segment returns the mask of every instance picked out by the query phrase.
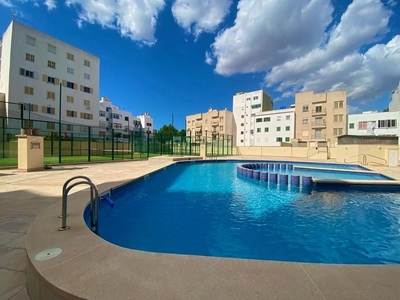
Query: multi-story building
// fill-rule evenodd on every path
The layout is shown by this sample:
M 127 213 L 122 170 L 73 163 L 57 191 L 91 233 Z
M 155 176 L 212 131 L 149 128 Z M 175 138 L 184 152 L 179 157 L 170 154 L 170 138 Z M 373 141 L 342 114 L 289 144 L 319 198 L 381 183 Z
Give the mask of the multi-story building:
M 232 112 L 225 109 L 223 110 L 217 110 L 210 108 L 207 113 L 202 113 L 191 115 L 186 117 L 186 126 L 187 134 L 199 137 L 211 136 L 211 134 L 220 136 L 224 135 L 235 136 L 235 130 Z
M 295 138 L 302 141 L 326 141 L 332 145 L 336 144 L 338 136 L 347 134 L 346 125 L 346 114 L 347 98 L 345 90 L 339 90 L 320 93 L 315 93 L 311 91 L 296 93 L 295 98 L 296 130 Z
M 106 133 L 110 129 L 114 129 L 114 132 L 118 134 L 125 134 L 128 132 L 132 132 L 137 133 L 145 131 L 153 132 L 153 120 L 149 113 L 135 117 L 132 116 L 132 113 L 121 109 L 111 103 L 109 99 L 105 97 L 102 97 L 99 103 L 99 125 L 100 129 L 99 134 L 101 136 L 110 136 Z
M 389 111 L 391 112 L 400 111 L 400 82 L 399 80 L 399 84 L 397 87 L 392 93 L 391 97 L 392 99 L 390 103 L 389 104 Z
M 248 93 L 240 92 L 233 96 L 233 113 L 236 130 L 236 146 L 255 146 L 255 138 L 254 134 L 256 127 L 256 114 L 262 112 L 269 111 L 273 109 L 273 102 L 270 96 L 266 92 L 262 90 L 257 91 L 249 92 Z
M 400 111 L 387 112 L 367 111 L 360 114 L 354 114 L 348 115 L 348 135 L 364 135 L 387 136 L 400 136 L 399 124 L 400 118 Z
M 262 112 L 256 113 L 255 118 L 255 123 L 254 140 L 255 138 L 254 146 L 280 146 L 282 142 L 290 143 L 295 135 L 295 110 L 294 105 L 289 108 Z
M 42 123 L 45 129 L 52 130 L 58 129 L 55 123 L 59 121 L 69 125 L 64 125 L 63 132 L 83 131 L 87 130 L 87 126 L 99 126 L 98 102 L 99 96 L 99 69 L 100 61 L 98 57 L 13 20 L 4 33 L 0 45 L 0 92 L 5 103 L 5 115 L 9 117 L 17 117 L 11 114 L 17 106 L 12 103 L 20 103 L 23 110 L 24 118 L 46 121 Z M 31 126 L 29 123 L 24 126 Z

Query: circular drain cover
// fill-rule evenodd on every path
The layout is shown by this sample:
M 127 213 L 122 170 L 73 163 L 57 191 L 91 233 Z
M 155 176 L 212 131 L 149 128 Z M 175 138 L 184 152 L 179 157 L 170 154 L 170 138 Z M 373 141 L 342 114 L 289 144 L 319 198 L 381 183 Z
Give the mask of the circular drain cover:
M 48 249 L 41 252 L 36 255 L 35 258 L 38 261 L 43 261 L 51 259 L 61 254 L 62 250 L 63 249 L 57 248 L 50 248 L 52 249 Z

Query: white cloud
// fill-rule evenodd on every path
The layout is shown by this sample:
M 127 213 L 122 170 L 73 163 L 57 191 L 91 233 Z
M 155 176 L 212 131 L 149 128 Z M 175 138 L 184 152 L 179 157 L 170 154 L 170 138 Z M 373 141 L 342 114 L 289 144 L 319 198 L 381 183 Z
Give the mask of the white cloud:
M 57 7 L 56 2 L 55 0 L 45 0 L 44 4 L 46 5 L 49 11 L 55 9 Z
M 8 0 L 0 0 L 0 5 L 10 8 L 14 7 L 14 5 Z
M 333 8 L 327 0 L 295 0 L 241 0 L 238 5 L 238 11 L 234 26 L 225 30 L 217 36 L 212 46 L 212 52 L 217 61 L 215 72 L 225 75 L 230 75 L 236 73 L 243 73 L 265 71 L 276 65 L 303 55 L 322 44 L 326 38 L 324 33 L 327 26 L 331 23 Z
M 238 7 L 239 11 L 233 27 L 227 29 L 217 36 L 211 48 L 216 64 L 215 72 L 228 76 L 235 73 L 245 73 L 267 71 L 264 83 L 282 93 L 281 98 L 290 97 L 294 92 L 309 90 L 321 91 L 346 88 L 349 100 L 357 100 L 361 103 L 367 103 L 396 86 L 400 76 L 400 36 L 393 37 L 389 42 L 374 45 L 390 31 L 388 26 L 393 13 L 378 0 L 354 0 L 336 23 L 331 24 L 333 9 L 328 1 L 318 0 L 311 1 L 269 0 L 240 0 Z
M 202 0 L 175 0 L 172 7 L 172 13 L 177 23 L 189 33 L 193 33 L 196 38 L 203 32 L 214 32 L 228 13 L 231 4 L 231 0 L 210 0 L 206 1 Z
M 209 52 L 206 52 L 205 57 L 205 62 L 210 65 L 213 63 L 213 60 Z
M 77 5 L 80 9 L 78 23 L 80 27 L 86 22 L 93 24 L 97 23 L 104 27 L 117 30 L 122 36 L 131 38 L 133 40 L 149 45 L 153 45 L 156 41 L 154 34 L 155 30 L 158 13 L 165 7 L 165 0 L 67 0 L 66 5 Z
M 359 107 L 355 106 L 347 105 L 346 110 L 347 114 L 355 114 L 359 112 Z

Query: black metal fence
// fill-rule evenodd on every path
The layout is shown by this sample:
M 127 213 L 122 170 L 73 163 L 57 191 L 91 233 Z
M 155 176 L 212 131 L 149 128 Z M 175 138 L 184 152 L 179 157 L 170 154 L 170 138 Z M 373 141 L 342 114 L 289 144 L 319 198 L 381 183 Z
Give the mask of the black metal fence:
M 0 166 L 16 166 L 18 155 L 18 140 L 17 135 L 21 133 L 21 128 L 39 128 L 44 139 L 44 164 L 83 162 L 134 159 L 145 159 L 152 156 L 167 155 L 181 155 L 198 156 L 203 152 L 205 156 L 211 157 L 232 155 L 233 147 L 232 135 L 219 135 L 209 132 L 202 136 L 198 136 L 189 131 L 179 136 L 167 136 L 151 132 L 110 129 L 98 127 L 61 123 L 50 120 L 39 120 L 27 119 L 21 114 L 20 118 L 0 116 Z

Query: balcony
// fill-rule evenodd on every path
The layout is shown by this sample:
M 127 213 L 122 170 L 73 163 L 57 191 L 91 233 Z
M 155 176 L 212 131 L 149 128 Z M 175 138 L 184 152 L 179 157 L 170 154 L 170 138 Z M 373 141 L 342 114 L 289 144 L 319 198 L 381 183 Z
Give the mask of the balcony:
M 202 122 L 196 122 L 195 126 L 198 127 L 202 127 Z
M 313 109 L 312 112 L 312 116 L 322 115 L 326 115 L 326 108 L 321 108 L 319 109 Z
M 325 140 L 326 138 L 326 134 L 312 134 L 311 137 L 312 140 Z
M 214 119 L 211 123 L 212 126 L 215 127 L 219 125 L 219 121 L 215 120 Z
M 320 121 L 312 122 L 311 126 L 312 124 L 312 128 L 326 128 L 326 121 L 324 120 L 318 120 Z

